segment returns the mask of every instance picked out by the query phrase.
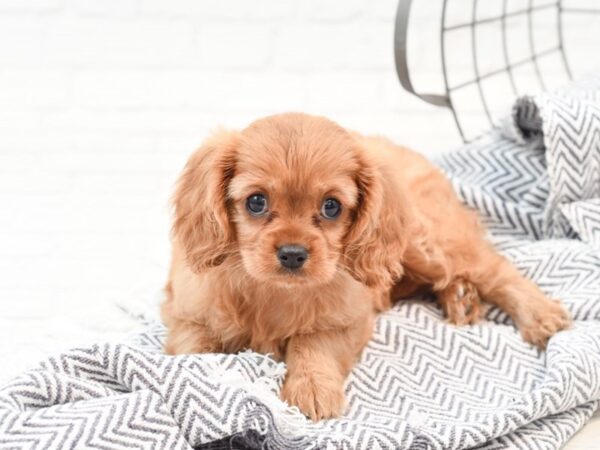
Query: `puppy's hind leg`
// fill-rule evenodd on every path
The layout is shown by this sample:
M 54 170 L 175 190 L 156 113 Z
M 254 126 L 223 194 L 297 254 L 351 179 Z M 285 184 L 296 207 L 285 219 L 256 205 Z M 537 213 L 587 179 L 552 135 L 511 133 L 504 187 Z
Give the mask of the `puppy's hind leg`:
M 399 297 L 404 296 L 409 293 L 417 292 L 425 285 L 436 294 L 437 300 L 449 322 L 456 325 L 474 324 L 480 319 L 483 313 L 482 301 L 475 285 L 468 275 L 468 270 L 464 273 L 453 270 L 456 263 L 453 259 L 453 254 L 449 252 L 443 252 L 443 246 L 433 246 L 421 245 L 421 247 L 409 248 L 406 255 L 406 264 L 409 274 L 394 287 L 393 294 Z M 423 239 L 423 242 L 428 242 L 428 239 Z
M 463 325 L 474 324 L 480 320 L 483 314 L 484 309 L 476 287 L 466 278 L 459 277 L 451 281 L 447 286 L 436 292 L 437 299 L 445 314 L 449 322 L 456 325 Z
M 568 327 L 570 323 L 569 314 L 559 301 L 548 298 L 535 283 L 525 277 L 507 260 L 498 253 L 489 243 L 488 244 L 479 248 L 477 256 L 478 260 L 471 272 L 470 276 L 479 293 L 484 300 L 504 310 L 513 320 L 519 329 L 524 340 L 544 349 L 549 338 L 559 331 Z

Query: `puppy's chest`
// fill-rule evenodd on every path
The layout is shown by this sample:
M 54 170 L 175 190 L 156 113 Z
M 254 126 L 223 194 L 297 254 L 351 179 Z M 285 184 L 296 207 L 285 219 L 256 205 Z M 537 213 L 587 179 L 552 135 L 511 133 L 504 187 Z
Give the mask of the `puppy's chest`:
M 333 329 L 343 325 L 342 321 L 329 311 L 328 305 L 323 305 L 322 299 L 308 296 L 301 298 L 267 295 L 250 297 L 247 293 L 240 293 L 237 297 L 226 304 L 235 305 L 235 308 L 225 308 L 220 310 L 220 329 L 217 329 L 225 347 L 231 351 L 235 351 L 248 347 L 260 352 L 265 352 L 277 354 L 283 352 L 288 339 L 295 335 L 310 334 L 323 330 Z M 336 298 L 330 298 L 329 302 L 335 302 Z

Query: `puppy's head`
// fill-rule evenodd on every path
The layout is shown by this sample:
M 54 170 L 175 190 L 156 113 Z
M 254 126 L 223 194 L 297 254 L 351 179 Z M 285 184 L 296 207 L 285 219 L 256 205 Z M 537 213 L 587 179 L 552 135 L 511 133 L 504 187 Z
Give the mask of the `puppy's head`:
M 189 161 L 176 192 L 174 235 L 185 247 L 188 263 L 197 273 L 221 263 L 234 253 L 239 253 L 242 266 L 248 275 L 260 282 L 286 285 L 321 284 L 331 281 L 337 270 L 346 270 L 357 279 L 371 286 L 387 286 L 402 272 L 393 237 L 401 241 L 399 221 L 386 207 L 384 188 L 378 171 L 356 139 L 342 128 L 327 119 L 299 114 L 283 114 L 258 120 L 241 132 L 220 133 L 207 142 Z

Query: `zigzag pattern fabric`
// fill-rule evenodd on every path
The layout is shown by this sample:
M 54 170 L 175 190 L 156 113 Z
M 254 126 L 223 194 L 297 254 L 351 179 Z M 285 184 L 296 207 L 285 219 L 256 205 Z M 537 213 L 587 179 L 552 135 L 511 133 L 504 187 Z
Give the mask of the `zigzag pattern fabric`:
M 348 405 L 343 418 L 312 423 L 277 397 L 285 374 L 285 365 L 250 351 L 234 355 L 219 354 L 166 356 L 161 349 L 165 331 L 161 324 L 149 325 L 147 331 L 121 344 L 101 344 L 52 357 L 0 388 L 0 449 L 124 449 L 255 448 L 278 449 L 465 449 L 558 449 L 585 424 L 600 404 L 600 250 L 598 245 L 600 202 L 588 177 L 587 171 L 598 159 L 598 121 L 588 84 L 578 87 L 588 95 L 585 108 L 563 93 L 560 97 L 522 100 L 515 109 L 516 124 L 503 133 L 495 132 L 438 160 L 464 202 L 478 211 L 497 247 L 550 296 L 563 300 L 575 320 L 573 328 L 554 335 L 544 353 L 523 342 L 507 315 L 491 308 L 482 324 L 459 328 L 445 323 L 440 311 L 428 298 L 403 301 L 379 317 L 373 337 L 345 385 Z M 526 127 L 519 128 L 519 117 L 526 117 Z
M 600 223 L 597 205 L 594 201 L 600 199 L 600 76 L 589 76 L 583 80 L 552 93 L 545 93 L 535 98 L 525 97 L 516 102 L 509 133 L 522 142 L 531 144 L 543 140 L 549 178 L 549 193 L 545 210 L 544 234 L 548 237 L 568 237 L 577 236 L 597 245 L 597 236 L 600 232 Z

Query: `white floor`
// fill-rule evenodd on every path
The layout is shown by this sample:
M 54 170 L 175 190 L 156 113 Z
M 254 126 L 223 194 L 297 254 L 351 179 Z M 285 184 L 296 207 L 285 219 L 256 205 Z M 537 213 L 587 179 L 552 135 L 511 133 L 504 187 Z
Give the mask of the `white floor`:
M 564 448 L 568 450 L 597 450 L 600 446 L 600 411 L 597 411 L 593 418 L 589 421 L 587 425 L 570 440 Z

